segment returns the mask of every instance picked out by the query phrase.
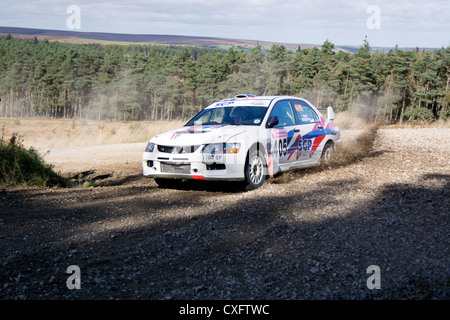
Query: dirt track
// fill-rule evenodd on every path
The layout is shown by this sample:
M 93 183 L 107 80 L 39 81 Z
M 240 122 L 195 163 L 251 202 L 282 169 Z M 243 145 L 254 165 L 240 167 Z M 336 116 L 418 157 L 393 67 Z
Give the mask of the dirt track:
M 236 190 L 232 184 L 189 183 L 178 190 L 157 188 L 153 180 L 141 177 L 140 159 L 145 143 L 79 148 L 50 150 L 44 157 L 56 170 L 72 175 L 88 170 L 95 170 L 92 177 L 110 174 L 99 181 L 100 187 L 90 188 L 32 190 L 8 190 L 0 193 L 0 241 L 2 256 L 0 271 L 0 299 L 355 299 L 449 299 L 449 267 L 450 129 L 384 129 L 379 131 L 372 150 L 363 157 L 352 148 L 352 142 L 362 131 L 343 132 L 348 154 L 339 165 L 327 170 L 303 170 L 271 179 L 260 189 L 244 193 Z M 75 264 L 81 269 L 81 290 L 68 290 L 66 268 Z M 366 282 L 370 275 L 366 271 L 373 264 L 381 269 L 381 289 L 368 290 Z

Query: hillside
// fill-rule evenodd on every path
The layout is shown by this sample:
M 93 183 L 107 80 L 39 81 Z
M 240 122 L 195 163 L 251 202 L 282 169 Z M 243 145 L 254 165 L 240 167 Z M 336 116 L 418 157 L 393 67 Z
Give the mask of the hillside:
M 109 33 L 87 32 L 52 30 L 24 28 L 10 27 L 0 27 L 0 36 L 10 34 L 18 38 L 28 38 L 47 39 L 51 41 L 59 41 L 73 43 L 142 43 L 168 45 L 177 45 L 206 46 L 210 47 L 217 46 L 222 46 L 226 47 L 230 46 L 246 48 L 251 48 L 259 45 L 263 47 L 270 47 L 275 44 L 279 45 L 283 45 L 287 48 L 293 49 L 297 49 L 299 45 L 303 48 L 310 48 L 315 46 L 320 47 L 320 45 L 300 43 L 283 43 L 252 40 L 220 38 L 193 36 L 171 35 L 149 34 L 129 34 Z M 335 49 L 341 50 L 339 47 Z

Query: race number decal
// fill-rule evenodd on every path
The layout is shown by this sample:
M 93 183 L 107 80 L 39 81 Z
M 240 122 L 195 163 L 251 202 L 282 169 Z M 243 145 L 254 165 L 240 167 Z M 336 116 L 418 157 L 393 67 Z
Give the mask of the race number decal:
M 275 156 L 281 157 L 287 155 L 287 138 L 284 138 L 280 139 L 276 139 L 273 146 L 272 153 Z
M 278 148 L 279 156 L 286 156 L 287 154 L 287 138 L 283 138 L 285 139 L 280 139 L 278 142 Z

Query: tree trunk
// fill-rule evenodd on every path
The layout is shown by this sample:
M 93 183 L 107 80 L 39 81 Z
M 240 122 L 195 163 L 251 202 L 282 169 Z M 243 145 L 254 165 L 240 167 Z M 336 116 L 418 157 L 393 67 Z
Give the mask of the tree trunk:
M 402 104 L 402 107 L 400 115 L 400 124 L 404 123 L 403 122 L 403 118 L 405 107 L 406 101 L 406 97 L 407 87 L 405 87 L 404 92 Z

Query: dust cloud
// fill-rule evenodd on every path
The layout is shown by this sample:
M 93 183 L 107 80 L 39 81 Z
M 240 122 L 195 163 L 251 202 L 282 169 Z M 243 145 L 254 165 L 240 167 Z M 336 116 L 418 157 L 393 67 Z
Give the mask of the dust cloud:
M 358 161 L 372 154 L 373 150 L 374 143 L 377 137 L 379 125 L 375 124 L 370 126 L 356 137 L 355 139 L 347 143 L 344 142 L 343 146 L 336 149 L 331 158 L 328 164 L 322 165 L 329 168 L 334 168 L 348 165 Z

